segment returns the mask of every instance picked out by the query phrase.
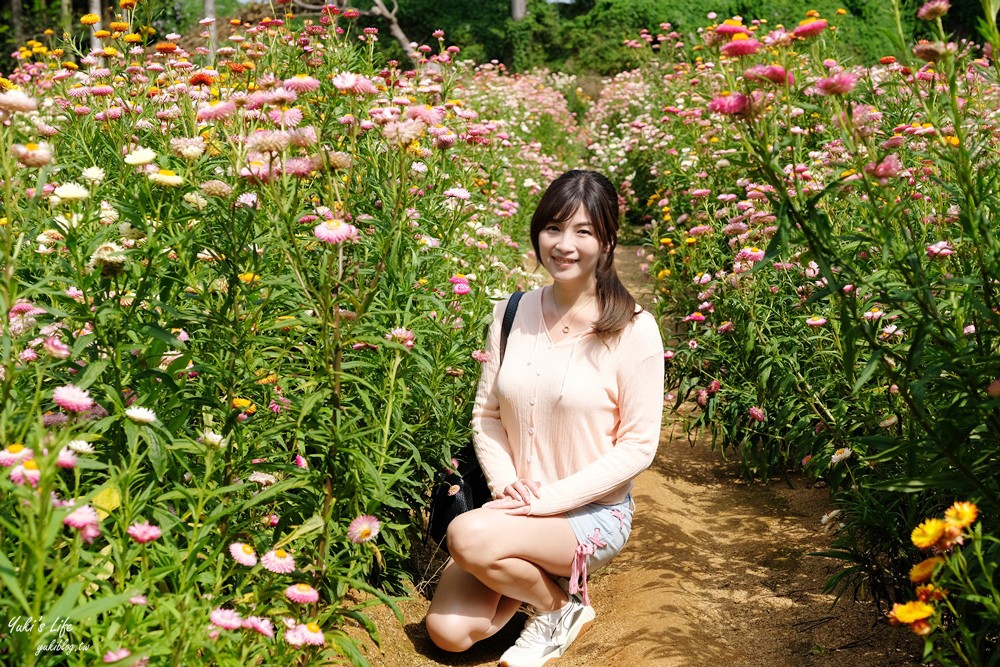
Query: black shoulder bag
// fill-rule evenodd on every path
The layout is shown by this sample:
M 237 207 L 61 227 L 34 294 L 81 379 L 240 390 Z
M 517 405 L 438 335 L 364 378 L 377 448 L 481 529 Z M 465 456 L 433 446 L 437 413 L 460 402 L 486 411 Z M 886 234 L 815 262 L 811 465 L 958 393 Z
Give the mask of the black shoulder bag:
M 438 479 L 431 500 L 429 522 L 429 533 L 434 542 L 447 551 L 447 547 L 445 539 L 448 525 L 458 515 L 481 506 L 492 499 L 486 480 L 478 461 L 471 440 L 456 457 L 458 464 L 456 471 L 449 469 L 438 474 Z M 502 364 L 507 342 L 517 310 L 519 301 L 524 293 L 516 292 L 511 295 L 505 311 L 501 329 L 500 350 L 500 364 Z

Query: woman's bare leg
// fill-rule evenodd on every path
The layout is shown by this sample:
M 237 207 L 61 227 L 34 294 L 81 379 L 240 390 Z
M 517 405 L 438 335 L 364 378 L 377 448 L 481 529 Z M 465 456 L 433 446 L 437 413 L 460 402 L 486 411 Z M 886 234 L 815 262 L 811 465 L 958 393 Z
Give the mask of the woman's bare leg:
M 462 651 L 478 641 L 494 634 L 510 620 L 522 601 L 544 610 L 559 609 L 569 599 L 552 577 L 568 576 L 577 546 L 575 534 L 564 516 L 548 517 L 510 516 L 500 510 L 480 509 L 458 516 L 448 528 L 448 545 L 453 558 L 442 575 L 427 617 L 427 626 L 433 642 L 445 650 Z

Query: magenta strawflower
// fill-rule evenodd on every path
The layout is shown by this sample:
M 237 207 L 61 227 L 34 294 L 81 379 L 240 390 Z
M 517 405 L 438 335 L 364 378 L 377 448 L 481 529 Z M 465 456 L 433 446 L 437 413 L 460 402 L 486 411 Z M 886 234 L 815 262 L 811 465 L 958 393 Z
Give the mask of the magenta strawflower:
M 243 623 L 243 619 L 236 611 L 219 607 L 210 613 L 210 620 L 211 624 L 224 629 L 231 630 L 239 629 Z
M 838 95 L 845 95 L 851 92 L 856 85 L 859 77 L 855 74 L 848 72 L 839 72 L 829 77 L 818 80 L 815 85 L 821 94 L 825 96 Z
M 247 567 L 254 567 L 257 563 L 257 556 L 255 550 L 251 545 L 239 542 L 234 542 L 229 547 L 229 551 L 232 556 L 238 563 Z
M 749 408 L 749 416 L 754 420 L 760 422 L 766 421 L 766 414 L 764 410 L 756 406 Z
M 135 523 L 127 529 L 127 533 L 138 543 L 146 543 L 158 539 L 162 534 L 161 530 L 158 526 L 150 524 L 147 520 L 142 523 Z
M 927 256 L 933 258 L 942 257 L 946 257 L 954 253 L 954 250 L 948 241 L 939 241 L 926 247 L 926 252 Z
M 827 319 L 820 316 L 813 315 L 806 319 L 807 325 L 814 327 L 818 327 L 824 325 L 827 321 Z
M 303 583 L 299 583 L 287 588 L 285 592 L 286 597 L 291 601 L 300 604 L 307 604 L 316 602 L 319 597 L 318 591 L 310 585 Z
M 67 469 L 71 469 L 76 467 L 78 461 L 76 453 L 68 447 L 65 447 L 61 449 L 57 458 L 56 465 L 61 468 Z
M 792 35 L 798 38 L 806 38 L 817 35 L 827 29 L 829 23 L 824 19 L 807 19 L 803 21 L 793 30 Z
M 268 552 L 261 557 L 261 565 L 270 572 L 281 574 L 289 573 L 295 570 L 294 558 L 283 549 L 276 549 Z
M 717 113 L 725 115 L 737 115 L 746 113 L 749 108 L 749 98 L 742 94 L 736 94 L 719 96 L 711 100 L 708 104 L 708 110 Z
M 354 519 L 348 527 L 347 535 L 350 540 L 356 544 L 367 542 L 374 538 L 378 533 L 380 529 L 380 523 L 374 516 L 368 515 L 361 515 Z
M 730 57 L 742 57 L 756 54 L 762 47 L 761 43 L 743 33 L 738 33 L 733 35 L 731 41 L 723 45 L 719 51 L 724 55 Z
M 471 193 L 467 189 L 458 187 L 445 190 L 443 194 L 446 198 L 452 198 L 465 201 L 471 199 Z
M 53 399 L 55 403 L 65 410 L 72 412 L 84 412 L 90 409 L 94 406 L 94 402 L 88 392 L 70 384 L 56 389 L 53 394 Z

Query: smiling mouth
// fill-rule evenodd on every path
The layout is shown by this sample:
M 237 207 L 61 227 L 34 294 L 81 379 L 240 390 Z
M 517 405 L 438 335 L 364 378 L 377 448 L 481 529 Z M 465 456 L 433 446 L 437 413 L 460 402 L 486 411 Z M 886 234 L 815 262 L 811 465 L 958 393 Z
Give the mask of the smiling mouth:
M 562 258 L 553 257 L 553 261 L 556 265 L 563 266 L 569 266 L 576 263 L 577 260 L 573 260 Z

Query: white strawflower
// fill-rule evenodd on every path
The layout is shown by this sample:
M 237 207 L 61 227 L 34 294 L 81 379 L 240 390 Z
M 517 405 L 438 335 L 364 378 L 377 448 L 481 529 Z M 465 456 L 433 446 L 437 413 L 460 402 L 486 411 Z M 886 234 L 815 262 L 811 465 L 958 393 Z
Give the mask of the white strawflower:
M 149 164 L 155 160 L 157 154 L 152 150 L 141 146 L 125 156 L 124 160 L 127 165 L 139 166 Z
M 70 441 L 67 446 L 73 451 L 79 454 L 91 454 L 95 451 L 92 445 L 86 441 L 77 439 Z
M 61 202 L 66 201 L 80 201 L 89 197 L 89 191 L 82 186 L 76 183 L 68 182 L 56 188 L 53 193 Z
M 161 169 L 156 172 L 153 172 L 148 175 L 149 180 L 155 184 L 168 187 L 175 187 L 181 185 L 184 179 L 173 171 L 168 169 Z
M 97 166 L 93 166 L 84 170 L 81 175 L 82 179 L 93 185 L 101 184 L 106 178 L 106 172 L 101 168 Z
M 222 447 L 224 442 L 224 437 L 221 435 L 210 430 L 207 430 L 202 433 L 201 441 L 205 444 L 212 447 Z
M 119 218 L 119 214 L 117 211 L 109 202 L 102 200 L 100 204 L 100 220 L 101 224 L 109 225 L 115 223 Z
M 189 205 L 198 210 L 204 209 L 209 203 L 207 199 L 197 192 L 192 191 L 187 193 L 183 196 L 183 200 Z
M 133 406 L 126 409 L 125 413 L 128 418 L 134 422 L 142 424 L 149 424 L 155 422 L 157 419 L 156 413 L 152 410 L 148 408 L 136 406 Z

